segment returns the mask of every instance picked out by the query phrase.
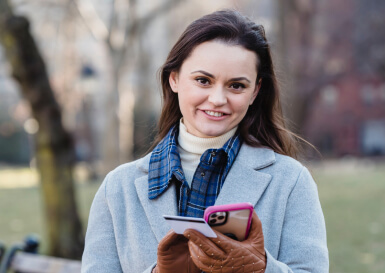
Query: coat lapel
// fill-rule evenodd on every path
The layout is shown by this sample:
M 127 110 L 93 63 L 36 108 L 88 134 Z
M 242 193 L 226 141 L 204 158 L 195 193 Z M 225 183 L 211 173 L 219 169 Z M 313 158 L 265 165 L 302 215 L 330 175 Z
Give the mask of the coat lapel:
M 149 156 L 147 156 L 139 161 L 137 167 L 143 171 L 144 175 L 139 178 L 135 179 L 135 184 L 138 196 L 141 203 L 144 209 L 150 225 L 158 241 L 159 242 L 170 229 L 170 227 L 166 221 L 164 220 L 163 215 L 177 215 L 177 205 L 175 184 L 171 183 L 170 188 L 165 191 L 162 195 L 155 199 L 150 200 L 148 196 L 148 172 Z
M 246 202 L 250 202 L 255 207 L 258 201 L 269 184 L 271 180 L 271 175 L 257 171 L 268 166 L 269 166 L 275 162 L 275 156 L 272 150 L 265 148 L 254 148 L 247 145 L 243 144 L 235 161 L 226 178 L 225 182 L 215 203 L 215 205 L 219 205 Z

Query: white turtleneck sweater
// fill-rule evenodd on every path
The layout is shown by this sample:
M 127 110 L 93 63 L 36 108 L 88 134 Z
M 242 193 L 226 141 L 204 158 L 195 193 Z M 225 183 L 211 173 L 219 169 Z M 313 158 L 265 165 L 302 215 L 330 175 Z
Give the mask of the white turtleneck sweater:
M 178 151 L 181 159 L 181 163 L 185 178 L 188 183 L 190 188 L 196 169 L 200 162 L 201 155 L 208 149 L 217 149 L 222 148 L 225 143 L 236 133 L 237 127 L 222 135 L 217 137 L 205 138 L 198 137 L 193 135 L 188 132 L 186 127 L 183 123 L 183 117 L 180 121 L 179 129 L 178 144 Z

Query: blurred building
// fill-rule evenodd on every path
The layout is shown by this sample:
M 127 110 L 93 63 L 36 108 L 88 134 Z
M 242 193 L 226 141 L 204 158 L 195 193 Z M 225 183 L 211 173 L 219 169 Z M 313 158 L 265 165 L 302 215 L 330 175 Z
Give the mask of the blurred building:
M 364 156 L 385 155 L 385 31 L 384 27 L 385 23 L 385 2 L 378 0 L 369 1 L 359 0 L 318 1 L 316 13 L 313 23 L 314 36 L 311 50 L 313 61 L 313 74 L 302 80 L 314 83 L 306 92 L 310 93 L 305 113 L 304 132 L 306 138 L 317 147 L 324 156 L 343 156 L 347 155 Z
M 307 137 L 321 152 L 324 156 L 340 156 L 349 155 L 362 156 L 385 155 L 385 82 L 378 78 L 373 77 L 369 78 L 365 78 L 358 74 L 350 74 L 330 82 L 315 93 L 310 109 L 311 110 L 307 118 L 306 127 L 306 133 Z

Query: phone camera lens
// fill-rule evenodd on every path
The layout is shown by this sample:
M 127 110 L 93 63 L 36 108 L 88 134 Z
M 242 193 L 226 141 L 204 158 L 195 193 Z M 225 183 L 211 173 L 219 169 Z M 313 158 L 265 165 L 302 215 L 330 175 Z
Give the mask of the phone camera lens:
M 210 217 L 215 218 L 218 216 L 216 215 L 218 214 L 214 213 L 213 214 L 212 213 Z
M 218 217 L 218 220 L 222 220 L 226 217 L 222 215 Z
M 215 224 L 217 220 L 216 219 L 212 219 L 208 222 L 211 224 Z

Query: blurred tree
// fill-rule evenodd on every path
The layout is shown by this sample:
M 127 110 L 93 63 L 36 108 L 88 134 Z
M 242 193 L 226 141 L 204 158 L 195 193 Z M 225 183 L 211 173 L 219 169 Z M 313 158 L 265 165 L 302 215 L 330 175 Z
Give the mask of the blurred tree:
M 147 36 L 142 34 L 138 40 L 140 44 L 138 54 L 139 62 L 137 66 L 138 70 L 137 77 L 137 86 L 140 87 L 140 91 L 136 96 L 136 101 L 134 107 L 134 145 L 133 154 L 136 159 L 142 156 L 148 151 L 155 136 L 155 129 L 157 122 L 157 117 L 153 110 L 151 97 L 152 91 L 151 81 L 148 80 L 150 73 L 151 60 L 152 54 L 145 48 Z
M 90 1 L 80 1 L 72 0 L 76 3 L 79 13 L 95 38 L 106 45 L 110 61 L 112 85 L 107 95 L 105 108 L 106 124 L 104 132 L 103 151 L 103 167 L 105 173 L 114 168 L 122 162 L 127 162 L 133 160 L 134 127 L 133 123 L 134 119 L 134 108 L 139 109 L 137 113 L 141 114 L 143 109 L 150 111 L 146 104 L 143 105 L 120 101 L 121 95 L 119 86 L 127 65 L 126 61 L 135 57 L 134 50 L 134 43 L 137 39 L 139 34 L 143 32 L 157 17 L 167 12 L 181 2 L 181 0 L 161 0 L 159 4 L 145 15 L 139 15 L 138 0 L 129 0 L 126 6 L 128 11 L 126 13 L 122 1 L 116 0 L 111 1 L 113 7 L 110 15 L 108 24 L 105 24 L 96 11 L 93 5 Z M 153 123 L 153 118 L 150 114 L 141 118 L 140 123 L 147 126 L 137 126 L 134 130 L 142 130 L 142 132 L 137 132 L 138 135 L 147 136 L 151 134 L 152 127 L 147 125 Z M 145 103 L 149 99 L 148 92 L 149 88 L 144 88 L 137 101 L 139 103 Z
M 365 77 L 374 77 L 384 78 L 385 73 L 385 54 L 384 47 L 385 37 L 384 18 L 385 2 L 381 0 L 344 0 L 326 1 L 304 0 L 276 0 L 278 23 L 278 49 L 281 71 L 285 83 L 283 95 L 284 108 L 285 114 L 293 124 L 291 129 L 301 134 L 310 112 L 318 93 L 324 87 L 346 76 L 360 77 L 360 81 Z
M 385 1 L 381 0 L 373 0 L 369 1 L 363 0 L 354 0 L 352 4 L 354 4 L 355 8 L 354 18 L 357 18 L 354 22 L 354 29 L 353 36 L 354 50 L 353 54 L 356 59 L 358 69 L 360 74 L 371 75 L 378 75 L 384 79 L 385 79 L 385 52 L 384 48 L 385 42 L 385 18 L 384 14 L 385 10 Z
M 28 100 L 31 106 L 33 116 L 39 124 L 39 129 L 36 135 L 36 155 L 38 170 L 40 174 L 45 205 L 48 234 L 50 247 L 49 251 L 51 255 L 70 258 L 80 258 L 83 250 L 83 239 L 82 226 L 77 211 L 72 172 L 75 159 L 73 140 L 63 127 L 61 119 L 61 110 L 54 96 L 47 74 L 45 64 L 30 33 L 28 20 L 24 17 L 14 15 L 11 7 L 6 0 L 0 0 L 0 41 L 4 49 L 6 57 L 12 68 L 12 75 L 20 85 L 23 96 Z
M 279 64 L 284 83 L 285 83 L 283 95 L 283 110 L 290 121 L 288 125 L 293 132 L 300 133 L 306 117 L 307 109 L 311 95 L 311 91 L 314 87 L 314 83 L 309 80 L 314 74 L 314 69 L 311 56 L 312 49 L 312 43 L 314 36 L 314 29 L 313 24 L 315 17 L 315 0 L 277 0 L 278 29 L 277 37 L 278 43 L 277 49 L 280 61 Z

